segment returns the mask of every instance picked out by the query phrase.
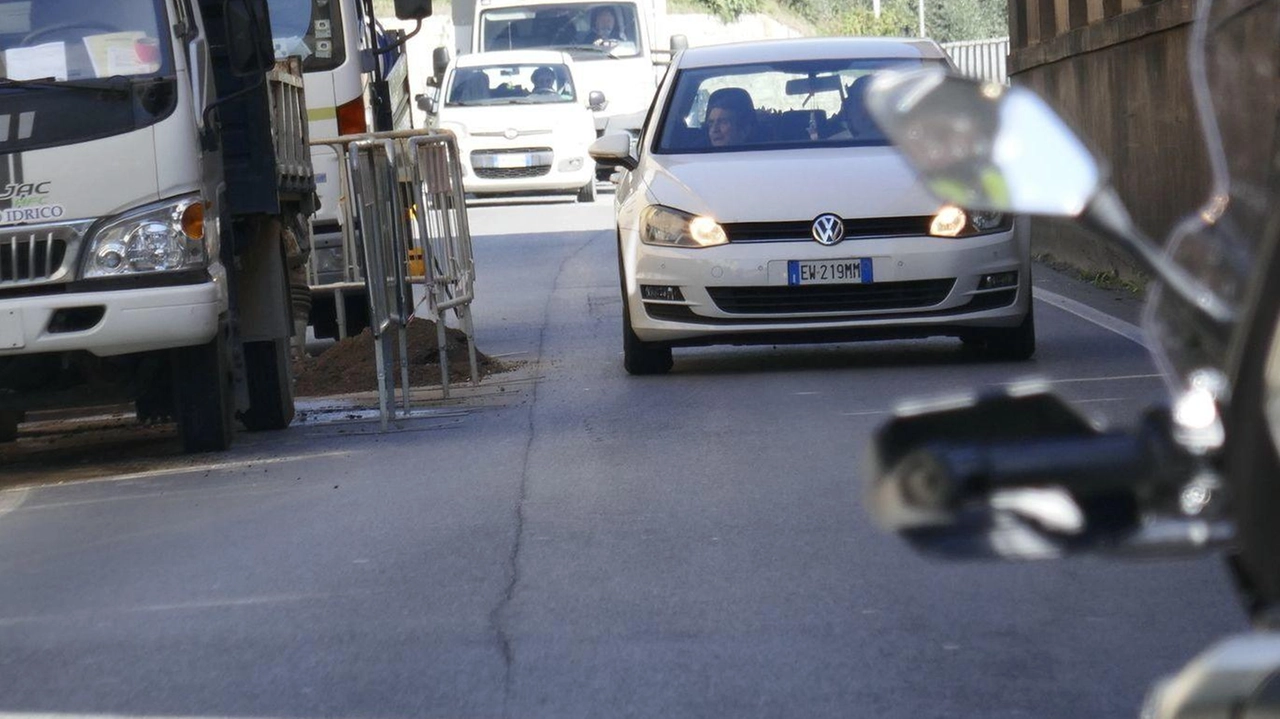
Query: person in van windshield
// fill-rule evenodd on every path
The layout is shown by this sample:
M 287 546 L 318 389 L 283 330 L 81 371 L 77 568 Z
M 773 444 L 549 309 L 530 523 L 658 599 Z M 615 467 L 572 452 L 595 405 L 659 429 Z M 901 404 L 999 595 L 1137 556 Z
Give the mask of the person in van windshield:
M 614 45 L 625 40 L 623 36 L 613 6 L 597 6 L 590 13 L 590 28 L 583 39 L 583 43 L 601 45 Z
M 708 142 L 714 147 L 724 147 L 737 145 L 757 140 L 758 130 L 754 102 L 747 90 L 740 88 L 721 88 L 711 94 L 707 103 L 706 125 Z

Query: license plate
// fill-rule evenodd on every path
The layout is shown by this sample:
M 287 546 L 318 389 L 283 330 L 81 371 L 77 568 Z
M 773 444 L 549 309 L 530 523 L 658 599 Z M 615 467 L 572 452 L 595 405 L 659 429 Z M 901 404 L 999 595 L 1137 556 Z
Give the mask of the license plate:
M 499 154 L 493 156 L 492 163 L 494 167 L 504 169 L 529 167 L 533 165 L 533 158 L 527 154 Z
M 839 260 L 824 260 L 788 261 L 788 285 L 872 283 L 873 279 L 872 260 L 868 258 L 854 258 Z
M 25 338 L 20 313 L 14 310 L 0 311 L 0 349 L 19 349 L 25 347 Z

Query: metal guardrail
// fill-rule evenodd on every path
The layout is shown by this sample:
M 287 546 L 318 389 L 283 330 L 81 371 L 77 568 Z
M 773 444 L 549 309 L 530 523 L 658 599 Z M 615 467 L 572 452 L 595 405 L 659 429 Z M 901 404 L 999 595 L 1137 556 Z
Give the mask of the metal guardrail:
M 362 283 L 342 283 L 365 288 L 369 305 L 371 331 L 375 339 L 375 355 L 383 429 L 394 411 L 394 372 L 392 366 L 392 335 L 398 340 L 403 411 L 409 412 L 409 383 L 406 327 L 416 312 L 411 285 L 421 283 L 427 312 L 437 325 L 443 397 L 448 398 L 450 382 L 445 316 L 453 310 L 468 341 L 471 385 L 478 385 L 478 370 L 470 305 L 474 297 L 475 268 L 461 176 L 460 155 L 453 134 L 433 131 L 406 130 L 315 140 L 310 144 L 331 146 L 340 156 L 340 197 L 344 258 L 354 266 L 357 251 L 363 260 L 363 270 L 355 268 Z M 313 262 L 307 272 L 313 280 L 319 273 Z
M 1007 61 L 1010 49 L 1010 42 L 1008 37 L 945 43 L 941 45 L 962 73 L 978 79 L 1004 84 L 1008 84 Z

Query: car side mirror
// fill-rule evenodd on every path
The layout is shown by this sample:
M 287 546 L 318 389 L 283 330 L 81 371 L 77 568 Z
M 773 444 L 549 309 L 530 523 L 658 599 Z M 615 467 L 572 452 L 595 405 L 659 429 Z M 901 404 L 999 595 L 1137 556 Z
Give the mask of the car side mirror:
M 588 106 L 594 111 L 599 111 L 604 109 L 608 103 L 605 95 L 602 91 L 594 90 L 588 94 Z
M 430 94 L 420 94 L 415 96 L 415 100 L 418 108 L 429 115 L 435 115 L 437 112 L 437 105 L 435 97 Z
M 669 42 L 670 53 L 673 55 L 688 48 L 689 44 L 687 36 L 682 34 L 675 34 L 670 37 Z
M 431 0 L 395 0 L 394 7 L 394 12 L 396 17 L 401 20 L 422 20 L 432 15 L 432 5 Z
M 588 154 L 599 163 L 606 165 L 622 166 L 628 170 L 636 169 L 639 161 L 632 151 L 632 138 L 630 133 L 618 132 L 604 135 L 593 142 L 588 149 Z
M 1080 552 L 1109 552 L 1141 555 L 1193 553 L 1230 541 L 1235 531 L 1221 513 L 1222 501 L 1200 464 L 1173 440 L 1172 420 L 1166 411 L 1152 412 L 1135 431 L 1103 431 L 1057 396 L 1041 390 L 1016 387 L 1000 393 L 903 407 L 874 437 L 867 505 L 878 522 L 923 552 L 953 558 L 1042 559 Z M 1192 507 L 1187 501 L 1192 495 L 1205 501 Z

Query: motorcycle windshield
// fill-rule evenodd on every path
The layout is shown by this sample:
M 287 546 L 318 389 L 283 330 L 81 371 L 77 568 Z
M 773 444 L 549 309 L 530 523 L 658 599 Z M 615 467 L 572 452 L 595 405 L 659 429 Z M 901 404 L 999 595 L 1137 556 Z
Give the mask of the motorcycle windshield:
M 1213 175 L 1211 194 L 1202 207 L 1175 230 L 1166 247 L 1170 256 L 1235 311 L 1238 318 L 1243 312 L 1253 274 L 1260 267 L 1265 243 L 1275 240 L 1275 228 L 1267 228 L 1269 207 L 1280 183 L 1280 50 L 1280 0 L 1207 0 L 1201 5 L 1191 41 L 1190 72 Z M 1228 341 L 1234 327 L 1217 325 L 1181 302 L 1175 293 L 1155 288 L 1145 321 L 1158 359 L 1176 382 L 1198 368 L 1227 369 Z

